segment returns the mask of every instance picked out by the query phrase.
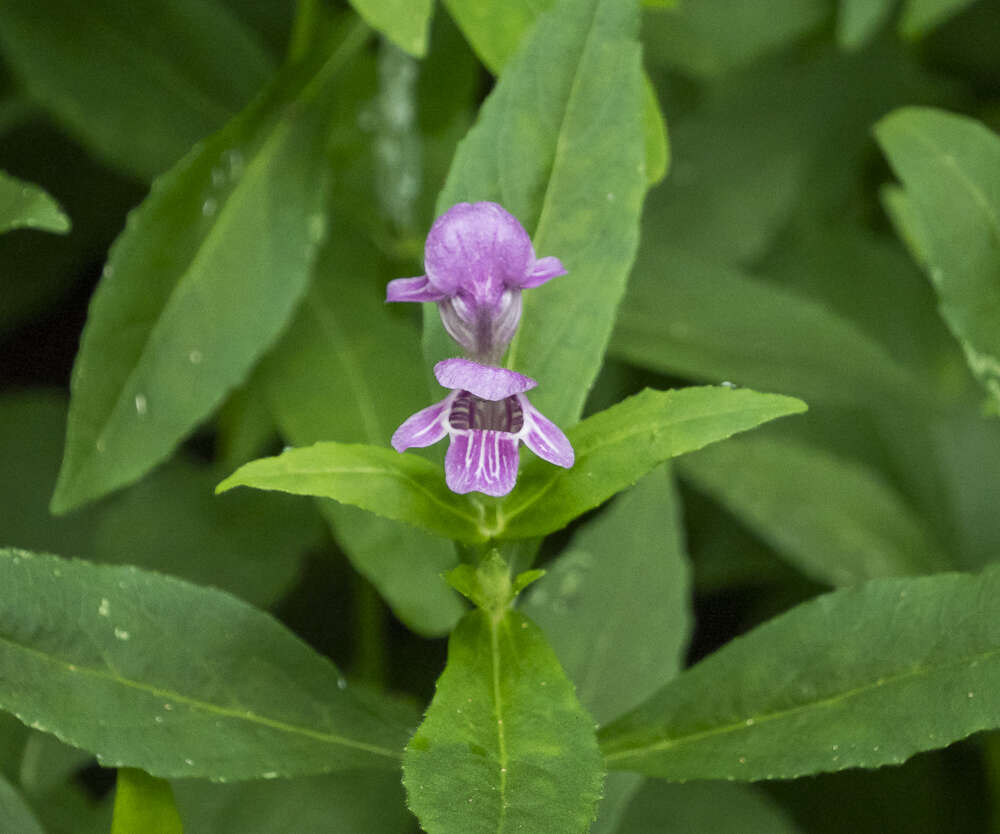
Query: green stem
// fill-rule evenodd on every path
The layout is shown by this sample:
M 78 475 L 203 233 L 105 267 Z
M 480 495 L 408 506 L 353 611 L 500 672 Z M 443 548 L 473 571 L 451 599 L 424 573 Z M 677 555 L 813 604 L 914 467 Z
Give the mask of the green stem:
M 294 63 L 305 57 L 314 41 L 320 13 L 320 6 L 321 0 L 298 0 L 289 43 L 288 54 L 288 63 Z
M 355 587 L 355 624 L 357 653 L 354 660 L 354 672 L 357 679 L 380 688 L 386 685 L 387 654 L 387 636 L 385 607 L 377 592 L 369 582 L 356 574 Z

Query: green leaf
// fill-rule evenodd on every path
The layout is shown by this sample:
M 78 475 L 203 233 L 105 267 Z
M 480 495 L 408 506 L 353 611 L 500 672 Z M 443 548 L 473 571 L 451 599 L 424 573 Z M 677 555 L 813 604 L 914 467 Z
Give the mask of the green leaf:
M 836 24 L 836 34 L 838 45 L 845 49 L 856 49 L 862 47 L 875 37 L 883 25 L 887 22 L 895 7 L 897 0 L 839 0 Z
M 386 445 L 396 427 L 427 403 L 419 332 L 410 321 L 398 319 L 385 304 L 379 257 L 358 227 L 338 222 L 318 257 L 313 284 L 294 321 L 272 354 L 262 362 L 259 376 L 269 406 L 287 442 L 301 447 L 325 439 Z M 339 543 L 357 570 L 372 582 L 402 621 L 419 633 L 431 636 L 448 634 L 465 609 L 439 577 L 457 561 L 453 546 L 445 540 L 352 508 L 326 501 L 322 508 Z
M 891 485 L 868 465 L 840 458 L 824 449 L 788 439 L 755 435 L 734 438 L 686 457 L 679 463 L 681 473 L 701 490 L 713 496 L 810 578 L 832 585 L 847 585 L 878 577 L 924 573 L 949 567 L 949 560 L 933 540 L 933 534 L 921 517 Z
M 0 171 L 0 233 L 18 228 L 31 228 L 62 233 L 69 232 L 71 225 L 70 221 L 57 202 L 40 187 L 16 178 Z
M 615 500 L 607 510 L 580 530 L 564 554 L 548 567 L 546 576 L 525 595 L 521 609 L 542 628 L 571 680 L 575 682 L 580 703 L 600 722 L 609 720 L 645 699 L 680 671 L 691 629 L 690 572 L 684 552 L 678 503 L 669 469 L 660 466 Z
M 757 787 L 721 782 L 698 782 L 679 785 L 665 783 L 661 781 L 648 781 L 632 801 L 618 830 L 622 834 L 661 834 L 672 830 L 686 834 L 796 834 L 801 830 L 779 804 Z
M 917 752 L 942 747 L 979 730 L 997 727 L 1000 722 L 1000 568 L 979 575 L 945 574 L 919 578 L 875 580 L 811 600 L 740 637 L 677 678 L 633 712 L 607 726 L 600 735 L 608 766 L 671 779 L 783 779 L 819 772 L 900 763 Z
M 904 6 L 899 22 L 899 31 L 904 37 L 917 38 L 926 34 L 972 4 L 973 0 L 908 0 Z
M 182 834 L 183 828 L 174 800 L 170 785 L 166 781 L 153 777 L 141 770 L 133 768 L 120 768 L 117 774 L 115 802 L 111 834 L 135 834 L 139 832 L 146 834 Z
M 495 519 L 484 522 L 487 530 L 492 523 L 495 537 L 504 539 L 527 538 L 553 532 L 632 484 L 659 463 L 779 417 L 804 411 L 805 403 L 789 397 L 726 388 L 695 387 L 671 391 L 645 391 L 587 419 L 567 433 L 577 455 L 573 468 L 565 470 L 536 459 L 524 465 L 516 487 L 497 509 Z
M 264 97 L 160 179 L 114 245 L 100 285 L 92 301 L 73 373 L 71 406 L 64 463 L 51 507 L 56 512 L 65 511 L 137 479 L 166 456 L 241 380 L 286 324 L 307 286 L 310 269 L 327 222 L 323 212 L 327 111 L 337 73 L 365 35 L 356 28 L 318 69 L 298 64 L 281 77 Z
M 174 786 L 178 806 L 192 834 L 278 834 L 283 831 L 292 834 L 413 834 L 413 818 L 406 810 L 399 772 L 355 771 L 326 776 L 247 782 L 225 785 L 193 780 L 179 780 Z
M 723 380 L 801 396 L 810 400 L 868 404 L 893 398 L 927 405 L 928 398 L 916 382 L 885 350 L 849 321 L 816 302 L 769 283 L 654 240 L 649 240 L 619 313 L 611 347 L 613 355 L 657 371 L 713 382 Z
M 328 498 L 419 527 L 436 535 L 471 543 L 497 539 L 531 538 L 552 532 L 621 491 L 659 463 L 780 416 L 805 411 L 805 404 L 792 398 L 749 391 L 706 387 L 663 392 L 648 390 L 586 420 L 567 432 L 576 454 L 575 465 L 569 471 L 535 459 L 523 466 L 517 487 L 500 504 L 486 503 L 475 495 L 456 495 L 446 487 L 442 469 L 421 457 L 372 446 L 326 442 L 304 448 L 290 449 L 278 456 L 256 460 L 245 465 L 216 487 L 219 493 L 240 485 Z
M 941 314 L 964 350 L 971 369 L 996 402 L 1000 403 L 1000 138 L 983 125 L 967 117 L 927 108 L 903 108 L 882 119 L 875 127 L 876 137 L 906 191 L 904 222 L 907 232 L 916 238 L 916 250 L 925 264 L 939 297 Z
M 387 36 L 391 41 L 414 57 L 423 57 L 427 50 L 428 27 L 433 9 L 433 0 L 351 0 L 351 4 L 367 23 Z
M 450 639 L 447 664 L 421 727 L 409 743 L 404 760 L 404 779 L 409 805 L 428 834 L 491 834 L 502 831 L 527 831 L 551 834 L 578 834 L 588 829 L 601 791 L 603 772 L 591 719 L 577 702 L 570 684 L 537 626 L 512 610 L 498 618 L 477 609 L 463 617 Z
M 720 75 L 742 66 L 803 36 L 821 26 L 829 17 L 830 5 L 822 0 L 759 0 L 753 3 L 734 4 L 728 0 L 699 0 L 699 2 L 678 2 L 678 9 L 648 17 L 644 22 L 644 41 L 647 45 L 650 62 L 672 66 L 698 76 Z
M 22 834 L 45 834 L 44 830 L 28 804 L 18 792 L 4 777 L 0 775 L 0 830 Z
M 322 773 L 359 768 L 396 768 L 412 715 L 387 701 L 380 702 L 348 688 L 336 668 L 269 616 L 224 593 L 130 567 L 104 566 L 15 550 L 1 550 L 0 581 L 7 599 L 0 631 L 0 706 L 27 724 L 95 754 L 104 766 L 140 768 L 159 777 L 194 777 L 230 780 Z
M 490 71 L 497 75 L 514 55 L 531 30 L 540 15 L 556 5 L 556 0 L 444 0 L 444 4 L 474 50 Z M 669 151 L 664 117 L 648 76 L 644 75 L 645 92 L 643 116 L 646 147 L 646 173 L 648 185 L 656 184 L 665 177 L 669 161 Z M 658 5 L 668 5 L 671 0 L 659 0 Z
M 170 167 L 200 139 L 220 127 L 258 92 L 273 71 L 273 62 L 255 38 L 224 5 L 213 0 L 147 0 L 140 5 L 124 0 L 95 0 L 83 4 L 72 0 L 9 0 L 0 8 L 0 41 L 5 59 L 23 80 L 32 96 L 53 113 L 83 144 L 111 164 L 146 180 Z
M 239 485 L 332 499 L 364 509 L 386 518 L 405 522 L 439 536 L 469 542 L 484 541 L 487 536 L 481 528 L 481 510 L 471 497 L 455 495 L 446 487 L 442 468 L 415 454 L 400 454 L 390 449 L 358 444 L 344 444 L 330 441 L 287 450 L 277 457 L 263 458 L 246 464 L 217 486 L 218 493 Z
M 180 459 L 172 461 L 116 497 L 98 513 L 94 525 L 92 557 L 101 562 L 136 565 L 172 575 L 202 585 L 210 585 L 230 592 L 250 603 L 264 608 L 280 600 L 299 576 L 305 551 L 326 541 L 324 526 L 314 508 L 291 497 L 248 493 L 214 496 L 214 485 L 218 479 L 216 470 Z
M 638 5 L 620 0 L 562 0 L 539 19 L 482 108 L 478 123 L 461 143 L 438 203 L 438 213 L 461 201 L 495 200 L 517 217 L 532 235 L 537 254 L 560 257 L 570 273 L 524 295 L 522 322 L 508 354 L 507 364 L 541 382 L 531 401 L 557 425 L 577 419 L 601 362 L 638 240 L 638 222 L 645 185 L 643 172 L 642 97 L 639 46 L 635 39 L 638 26 Z M 455 351 L 433 308 L 425 309 L 425 343 L 429 359 L 437 360 Z

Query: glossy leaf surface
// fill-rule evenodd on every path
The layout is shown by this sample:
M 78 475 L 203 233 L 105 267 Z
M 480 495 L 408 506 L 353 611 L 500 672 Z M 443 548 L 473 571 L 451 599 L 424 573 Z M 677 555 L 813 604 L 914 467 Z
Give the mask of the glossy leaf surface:
M 0 171 L 0 233 L 17 228 L 32 228 L 55 232 L 66 233 L 70 228 L 70 221 L 57 202 L 39 186 L 28 183 Z
M 396 315 L 402 311 L 386 307 L 382 288 L 378 286 L 378 254 L 373 247 L 357 245 L 360 230 L 350 227 L 334 230 L 319 256 L 314 282 L 290 327 L 274 352 L 261 364 L 260 377 L 266 400 L 287 442 L 301 447 L 324 439 L 386 445 L 397 425 L 427 403 L 418 329 Z M 321 507 L 338 540 L 356 568 L 374 584 L 403 621 L 420 633 L 438 635 L 448 633 L 464 609 L 439 576 L 456 562 L 453 546 L 442 539 L 329 500 Z
M 508 62 L 495 89 L 481 109 L 478 122 L 461 143 L 438 203 L 438 214 L 459 201 L 495 200 L 516 216 L 532 237 L 538 256 L 558 256 L 570 273 L 524 295 L 522 321 L 507 358 L 507 365 L 540 381 L 531 401 L 558 425 L 576 420 L 600 365 L 638 241 L 638 220 L 646 184 L 643 169 L 642 89 L 636 4 L 609 0 L 562 0 L 539 18 L 517 55 Z M 455 352 L 430 304 L 425 312 L 425 340 L 428 358 L 436 361 Z M 595 121 L 616 124 L 614 134 L 593 130 Z
M 905 215 L 907 232 L 915 237 L 915 248 L 919 258 L 925 259 L 931 281 L 940 299 L 940 312 L 963 348 L 971 369 L 996 402 L 1000 404 L 1000 137 L 980 123 L 966 117 L 927 108 L 903 108 L 882 119 L 875 128 L 876 136 L 892 166 L 904 185 L 907 209 Z
M 423 722 L 407 748 L 403 767 L 409 805 L 428 834 L 482 834 L 506 831 L 544 831 L 553 834 L 580 834 L 588 829 L 602 788 L 603 770 L 593 731 L 593 721 L 580 706 L 556 658 L 536 624 L 512 610 L 498 616 L 479 610 L 468 613 L 450 637 L 448 661 Z
M 0 551 L 0 578 L 9 600 L 0 627 L 0 706 L 27 724 L 91 752 L 105 765 L 138 767 L 157 776 L 236 780 L 364 768 L 396 768 L 412 716 L 389 702 L 378 703 L 347 688 L 337 669 L 269 616 L 224 593 L 133 568 L 104 566 L 15 550 Z
M 113 246 L 100 286 L 94 296 L 74 368 L 65 459 L 53 501 L 53 510 L 62 512 L 137 479 L 166 456 L 242 379 L 284 326 L 307 287 L 311 265 L 327 224 L 323 209 L 327 104 L 339 69 L 364 33 L 357 30 L 320 67 L 297 65 L 276 82 L 269 93 L 160 179 Z
M 351 0 L 351 4 L 368 23 L 383 33 L 399 47 L 413 56 L 421 57 L 426 53 L 429 22 L 433 8 L 433 0 Z
M 934 542 L 930 528 L 907 501 L 873 468 L 837 457 L 826 450 L 793 440 L 753 435 L 735 438 L 684 458 L 678 465 L 682 474 L 700 489 L 713 496 L 805 574 L 818 581 L 833 585 L 847 585 L 878 577 L 922 573 L 949 568 L 949 560 Z
M 980 730 L 996 728 L 1000 711 L 1000 570 L 993 568 L 979 575 L 943 574 L 920 578 L 875 580 L 813 599 L 738 638 L 676 678 L 636 710 L 603 729 L 602 744 L 609 766 L 674 780 L 706 778 L 747 780 L 792 778 L 806 774 L 899 763 L 918 752 L 943 746 Z

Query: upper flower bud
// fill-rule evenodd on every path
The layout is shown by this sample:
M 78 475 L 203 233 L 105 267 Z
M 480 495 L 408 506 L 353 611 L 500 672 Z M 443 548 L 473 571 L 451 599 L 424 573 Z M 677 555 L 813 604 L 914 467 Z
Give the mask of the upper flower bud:
M 438 303 L 443 323 L 450 335 L 476 360 L 488 364 L 495 364 L 506 350 L 517 328 L 521 312 L 520 290 L 538 286 L 552 278 L 567 273 L 562 264 L 556 257 L 536 258 L 530 239 L 518 220 L 495 202 L 457 203 L 435 221 L 426 239 L 424 263 L 426 274 L 418 277 L 395 279 L 387 287 L 387 301 L 432 301 Z

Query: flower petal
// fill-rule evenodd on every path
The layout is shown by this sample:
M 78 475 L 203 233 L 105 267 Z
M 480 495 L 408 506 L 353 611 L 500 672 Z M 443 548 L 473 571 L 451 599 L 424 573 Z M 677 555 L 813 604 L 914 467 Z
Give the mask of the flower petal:
M 556 425 L 541 414 L 528 400 L 526 396 L 519 394 L 518 398 L 523 410 L 524 424 L 519 436 L 526 446 L 539 457 L 553 464 L 566 468 L 572 467 L 575 460 L 573 448 L 565 435 Z
M 494 401 L 498 401 L 534 388 L 537 384 L 534 379 L 507 369 L 488 366 L 463 358 L 451 358 L 435 364 L 434 373 L 442 387 L 467 391 L 482 399 Z
M 435 302 L 447 297 L 433 286 L 425 275 L 420 277 L 394 279 L 387 284 L 386 302 Z
M 446 483 L 453 492 L 461 494 L 476 491 L 492 496 L 504 496 L 512 490 L 516 482 L 519 460 L 517 436 L 510 433 L 490 430 L 471 430 L 454 433 L 445 459 Z
M 518 220 L 495 202 L 457 203 L 436 220 L 428 234 L 425 246 L 425 267 L 429 280 L 441 291 L 450 295 L 463 288 L 480 304 L 495 304 L 505 285 L 518 286 L 534 263 L 534 254 L 530 239 Z
M 556 257 L 549 256 L 536 260 L 531 269 L 517 285 L 524 289 L 537 287 L 555 277 L 567 274 L 567 271 L 560 260 Z
M 452 403 L 458 392 L 453 392 L 440 402 L 416 412 L 397 428 L 392 437 L 391 444 L 397 452 L 402 452 L 408 448 L 415 447 L 422 448 L 436 443 L 448 433 L 448 417 Z

